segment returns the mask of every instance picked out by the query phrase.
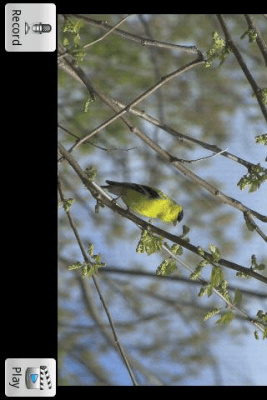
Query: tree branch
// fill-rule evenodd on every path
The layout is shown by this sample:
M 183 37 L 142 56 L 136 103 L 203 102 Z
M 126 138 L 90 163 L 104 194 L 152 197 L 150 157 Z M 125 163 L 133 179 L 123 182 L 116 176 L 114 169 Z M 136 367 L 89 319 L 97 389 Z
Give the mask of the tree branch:
M 111 198 L 94 182 L 91 182 L 75 160 L 69 152 L 59 143 L 58 146 L 61 153 L 68 162 L 72 167 L 85 185 L 89 190 L 93 196 L 93 197 L 102 202 L 107 206 L 117 212 L 121 215 L 131 220 L 139 226 L 145 229 L 155 233 L 170 240 L 175 243 L 180 245 L 190 251 L 198 255 L 199 255 L 198 248 L 177 236 L 163 230 L 145 221 L 126 210 L 113 203 L 113 201 L 108 200 Z M 267 284 L 267 278 L 253 271 L 252 269 L 244 267 L 240 265 L 224 259 L 220 259 L 217 263 L 227 268 L 235 270 L 246 274 L 258 280 Z M 203 250 L 203 258 L 213 263 L 213 258 L 211 254 Z
M 202 282 L 178 275 L 171 275 L 167 276 L 155 275 L 155 273 L 142 270 L 143 269 L 125 269 L 125 267 L 121 268 L 117 267 L 109 267 L 111 266 L 99 269 L 99 274 L 109 274 L 130 275 L 140 277 L 144 277 L 144 278 L 148 277 L 156 279 L 168 280 L 179 283 L 183 283 L 194 286 L 200 286 Z M 233 291 L 237 289 L 243 294 L 245 295 L 262 299 L 267 299 L 267 292 L 260 292 L 246 289 L 242 288 L 238 288 L 229 284 L 228 286 L 228 290 Z

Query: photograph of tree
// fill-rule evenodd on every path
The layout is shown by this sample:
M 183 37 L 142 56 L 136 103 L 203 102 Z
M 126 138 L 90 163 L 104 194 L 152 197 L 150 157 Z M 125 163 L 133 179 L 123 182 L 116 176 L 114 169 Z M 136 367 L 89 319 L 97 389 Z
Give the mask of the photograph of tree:
M 267 168 L 267 14 L 58 14 L 58 340 L 58 385 L 63 386 L 198 386 L 267 385 L 267 333 Z

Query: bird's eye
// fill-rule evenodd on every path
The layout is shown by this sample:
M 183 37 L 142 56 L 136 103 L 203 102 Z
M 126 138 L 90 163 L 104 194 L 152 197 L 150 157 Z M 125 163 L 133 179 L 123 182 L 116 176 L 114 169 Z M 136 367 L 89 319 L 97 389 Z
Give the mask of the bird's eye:
M 177 222 L 180 222 L 183 218 L 184 214 L 182 209 L 181 211 L 178 215 Z

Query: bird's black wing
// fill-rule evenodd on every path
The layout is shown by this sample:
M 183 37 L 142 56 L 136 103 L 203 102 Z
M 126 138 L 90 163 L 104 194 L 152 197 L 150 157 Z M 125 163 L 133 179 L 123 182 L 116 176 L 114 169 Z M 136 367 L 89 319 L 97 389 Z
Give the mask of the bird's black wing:
M 133 190 L 133 189 L 142 194 L 145 195 L 149 196 L 149 198 L 155 199 L 160 198 L 160 196 L 158 192 L 154 189 L 150 187 L 145 185 L 137 184 L 126 182 L 118 182 L 106 180 L 107 183 L 112 186 L 119 186 Z

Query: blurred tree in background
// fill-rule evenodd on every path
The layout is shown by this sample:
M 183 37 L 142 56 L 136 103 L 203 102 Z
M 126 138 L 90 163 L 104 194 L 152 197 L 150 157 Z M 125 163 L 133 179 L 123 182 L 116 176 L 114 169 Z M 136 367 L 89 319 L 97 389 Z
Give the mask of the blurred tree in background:
M 254 335 L 261 340 L 266 334 L 266 315 L 263 310 L 267 296 L 264 292 L 266 281 L 266 197 L 266 129 L 267 113 L 266 50 L 267 20 L 265 15 L 105 15 L 70 14 L 58 16 L 59 52 L 58 56 L 59 194 L 59 378 L 59 385 L 130 385 L 225 384 L 225 368 L 218 354 L 221 337 L 233 343 L 237 335 Z M 184 207 L 185 218 L 176 228 L 154 220 L 147 251 L 152 254 L 159 232 L 162 239 L 159 251 L 151 255 L 136 253 L 137 244 L 144 248 L 136 218 L 133 222 L 121 201 L 116 202 L 126 211 L 121 216 L 114 202 L 110 202 L 99 188 L 106 179 L 139 183 L 160 188 Z M 241 377 L 234 384 L 253 383 L 253 377 Z

